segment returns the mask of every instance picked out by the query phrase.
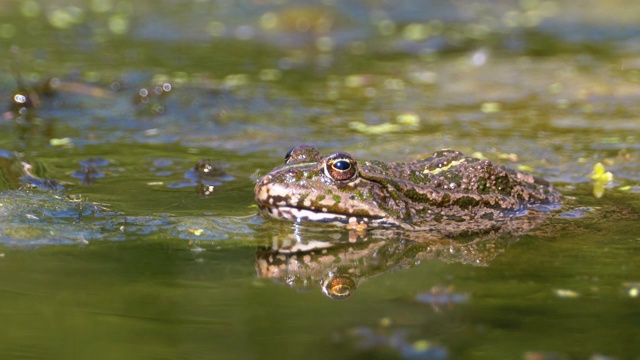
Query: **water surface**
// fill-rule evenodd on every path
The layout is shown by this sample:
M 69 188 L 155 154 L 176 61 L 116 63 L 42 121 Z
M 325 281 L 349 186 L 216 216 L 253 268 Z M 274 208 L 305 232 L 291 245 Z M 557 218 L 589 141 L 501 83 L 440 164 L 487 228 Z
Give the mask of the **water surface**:
M 0 22 L 0 93 L 3 115 L 0 121 L 0 310 L 0 355 L 5 358 L 87 358 L 99 353 L 106 358 L 214 358 L 629 359 L 640 358 L 640 299 L 639 232 L 640 36 L 638 5 L 634 1 L 578 6 L 549 1 L 472 3 L 427 1 L 349 3 L 206 1 L 192 2 L 4 1 Z M 565 204 L 524 235 L 507 235 L 475 244 L 438 242 L 430 253 L 404 235 L 372 233 L 355 235 L 341 230 L 300 226 L 259 218 L 252 196 L 255 179 L 281 163 L 292 145 L 313 144 L 325 152 L 344 150 L 363 160 L 410 161 L 446 147 L 546 177 L 565 195 Z M 323 294 L 322 283 L 347 273 L 356 286 L 346 299 L 335 300 Z M 203 158 L 212 161 L 224 174 L 199 180 L 191 169 Z M 593 171 L 598 162 L 613 176 L 594 192 Z M 324 252 L 292 254 L 290 248 L 322 243 L 333 245 Z M 32 104 L 21 103 L 16 95 L 28 96 Z

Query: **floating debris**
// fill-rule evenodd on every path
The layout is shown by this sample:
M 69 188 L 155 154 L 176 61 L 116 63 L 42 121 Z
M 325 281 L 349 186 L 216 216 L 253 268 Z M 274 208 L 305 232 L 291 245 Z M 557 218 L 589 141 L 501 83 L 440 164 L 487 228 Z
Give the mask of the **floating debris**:
M 197 178 L 213 177 L 217 177 L 221 176 L 226 175 L 224 168 L 226 167 L 224 164 L 212 161 L 208 159 L 200 159 L 195 165 L 193 169 L 197 174 Z M 186 175 L 185 175 L 187 177 L 191 177 Z
M 66 138 L 51 138 L 49 142 L 50 142 L 50 145 L 56 147 L 54 146 L 67 147 L 73 146 L 72 139 L 68 137 L 64 137 Z
M 419 302 L 429 304 L 432 306 L 435 311 L 440 311 L 440 308 L 444 306 L 452 307 L 455 305 L 467 303 L 470 299 L 470 295 L 466 293 L 455 292 L 453 286 L 444 287 L 440 286 L 434 286 L 427 292 L 416 294 L 415 299 Z
M 369 74 L 353 74 L 345 77 L 344 82 L 344 86 L 350 88 L 359 88 L 374 84 L 373 83 L 373 76 Z
M 584 207 L 578 207 L 559 214 L 559 216 L 563 218 L 574 219 L 582 218 L 595 211 L 595 209 L 594 208 Z
M 567 289 L 554 289 L 553 291 L 555 295 L 561 298 L 577 298 L 581 295 L 579 293 L 573 290 Z
M 232 176 L 226 173 L 225 169 L 228 165 L 207 159 L 201 159 L 189 170 L 183 176 L 188 180 L 169 184 L 168 187 L 172 188 L 195 187 L 197 193 L 200 197 L 205 198 L 211 196 L 223 182 L 233 180 Z
M 379 329 L 364 326 L 354 328 L 349 331 L 348 335 L 356 340 L 356 347 L 365 351 L 373 349 L 386 348 L 396 351 L 403 359 L 440 360 L 449 359 L 449 354 L 446 348 L 439 346 L 428 340 L 424 339 L 413 341 L 408 340 L 407 330 L 402 329 L 390 330 L 387 325 Z
M 503 160 L 507 160 L 511 162 L 517 162 L 519 161 L 519 157 L 518 154 L 514 153 L 509 153 L 499 152 L 498 154 L 498 158 Z M 525 169 L 523 169 L 523 171 L 528 171 Z
M 378 124 L 369 124 L 359 121 L 353 121 L 348 124 L 350 128 L 362 133 L 372 135 L 392 133 L 415 130 L 420 126 L 420 116 L 412 112 L 406 112 L 398 115 L 394 120 L 394 122 L 386 122 Z
M 639 298 L 640 296 L 640 282 L 630 282 L 628 283 L 624 283 L 623 285 L 625 294 L 629 297 L 632 298 Z
M 205 231 L 202 229 L 197 229 L 189 228 L 188 231 L 193 234 L 197 236 L 203 235 L 201 234 Z
M 418 126 L 420 123 L 420 118 L 418 114 L 411 112 L 407 112 L 401 114 L 396 117 L 396 122 L 399 124 L 407 125 L 412 126 Z
M 523 359 L 526 360 L 563 360 L 568 358 L 564 355 L 559 353 L 551 352 L 529 351 L 523 355 Z
M 481 110 L 482 112 L 487 114 L 500 112 L 502 110 L 502 106 L 500 103 L 496 102 L 485 102 L 481 104 Z
M 31 188 L 36 188 L 41 190 L 56 191 L 64 190 L 64 186 L 57 181 L 53 179 L 49 178 L 42 178 L 37 176 L 32 173 L 34 166 L 30 164 L 25 162 L 21 162 L 22 170 L 24 174 L 21 178 L 21 181 L 24 187 Z
M 109 161 L 105 159 L 100 157 L 95 157 L 97 158 L 91 158 L 84 160 L 83 160 L 78 163 L 83 166 L 88 166 L 103 167 L 108 165 Z
M 80 161 L 81 169 L 71 174 L 72 177 L 76 178 L 81 179 L 83 185 L 90 185 L 95 183 L 97 178 L 102 178 L 106 175 L 98 168 L 108 165 L 109 161 L 99 157 L 97 158 L 91 158 L 84 160 Z
M 173 87 L 170 83 L 166 82 L 151 88 L 140 88 L 138 92 L 134 95 L 133 102 L 138 108 L 138 113 L 142 115 L 158 115 L 164 113 L 166 110 L 166 103 L 165 99 L 173 89 Z
M 199 196 L 203 198 L 208 197 L 212 195 L 216 189 L 216 186 L 199 182 L 196 186 L 196 192 Z
M 70 198 L 54 192 L 37 192 L 16 190 L 0 191 L 0 243 L 13 246 L 27 246 L 77 244 L 85 244 L 91 240 L 105 238 L 105 220 L 112 218 L 117 214 L 109 210 L 102 204 L 85 201 L 77 198 Z
M 605 166 L 599 162 L 594 165 L 593 172 L 591 176 L 593 183 L 593 193 L 596 198 L 600 198 L 604 195 L 605 188 L 613 179 L 613 175 L 611 172 L 605 171 Z

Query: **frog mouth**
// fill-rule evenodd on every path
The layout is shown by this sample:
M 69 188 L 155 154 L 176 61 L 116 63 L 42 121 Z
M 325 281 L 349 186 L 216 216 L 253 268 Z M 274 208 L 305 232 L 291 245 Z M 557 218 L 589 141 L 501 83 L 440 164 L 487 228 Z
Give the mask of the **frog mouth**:
M 318 212 L 307 209 L 303 209 L 289 206 L 280 206 L 276 207 L 260 205 L 259 207 L 262 213 L 276 219 L 292 221 L 297 223 L 302 222 L 310 222 L 348 226 L 355 226 L 365 224 L 368 226 L 381 227 L 397 226 L 398 225 L 385 218 L 379 217 L 369 217 L 349 215 L 325 212 Z

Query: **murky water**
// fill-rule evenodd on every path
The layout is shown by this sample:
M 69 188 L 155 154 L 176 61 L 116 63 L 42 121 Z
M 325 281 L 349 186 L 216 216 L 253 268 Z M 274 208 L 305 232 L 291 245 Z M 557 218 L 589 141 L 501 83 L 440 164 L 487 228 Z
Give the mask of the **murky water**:
M 573 5 L 547 1 L 471 3 L 429 1 L 337 3 L 214 1 L 115 2 L 0 1 L 0 99 L 3 111 L 0 132 L 0 358 L 14 358 L 192 358 L 629 359 L 640 358 L 640 266 L 636 258 L 640 250 L 640 120 L 640 10 L 635 1 Z M 524 235 L 505 235 L 488 241 L 415 243 L 410 236 L 377 232 L 358 235 L 337 229 L 294 225 L 260 218 L 252 196 L 255 179 L 281 163 L 289 147 L 305 142 L 326 151 L 344 150 L 361 159 L 413 160 L 447 147 L 544 176 L 565 195 L 565 204 Z M 199 178 L 192 168 L 205 158 L 215 174 Z M 314 245 L 315 251 L 295 252 Z

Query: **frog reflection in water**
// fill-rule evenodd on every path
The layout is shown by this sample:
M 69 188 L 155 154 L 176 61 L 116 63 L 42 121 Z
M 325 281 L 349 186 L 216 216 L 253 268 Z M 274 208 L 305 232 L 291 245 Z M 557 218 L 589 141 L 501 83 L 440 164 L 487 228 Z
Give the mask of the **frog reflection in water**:
M 258 277 L 268 279 L 288 286 L 300 291 L 304 291 L 319 287 L 324 294 L 333 299 L 344 299 L 352 295 L 362 283 L 373 277 L 397 270 L 410 268 L 424 261 L 441 261 L 449 263 L 461 263 L 476 266 L 487 266 L 498 255 L 504 252 L 517 238 L 510 236 L 501 237 L 497 232 L 472 236 L 470 241 L 446 238 L 426 238 L 419 232 L 400 232 L 388 229 L 362 233 L 356 238 L 346 232 L 323 227 L 310 227 L 296 224 L 294 233 L 284 234 L 280 232 L 272 234 L 272 244 L 260 246 L 256 253 L 255 264 Z M 518 229 L 523 231 L 536 225 L 543 218 L 533 213 L 518 218 Z
M 292 148 L 285 157 L 285 164 L 277 167 L 258 181 L 255 188 L 255 198 L 262 213 L 275 218 L 303 222 L 309 221 L 343 225 L 360 230 L 367 228 L 392 227 L 425 232 L 447 236 L 454 236 L 492 231 L 502 227 L 513 218 L 524 215 L 530 210 L 545 210 L 557 206 L 561 196 L 550 183 L 535 176 L 494 164 L 489 161 L 465 156 L 458 151 L 442 150 L 425 159 L 406 163 L 386 163 L 379 161 L 358 161 L 350 154 L 339 152 L 322 157 L 316 148 L 305 145 Z

